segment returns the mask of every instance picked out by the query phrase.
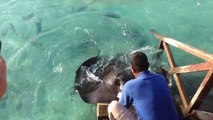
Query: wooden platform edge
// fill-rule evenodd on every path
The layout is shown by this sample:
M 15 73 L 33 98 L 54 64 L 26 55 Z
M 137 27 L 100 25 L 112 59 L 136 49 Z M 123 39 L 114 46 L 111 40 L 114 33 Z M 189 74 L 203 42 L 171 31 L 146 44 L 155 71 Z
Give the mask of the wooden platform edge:
M 110 103 L 97 103 L 96 110 L 97 114 L 96 112 L 97 116 L 97 120 L 109 120 L 108 115 L 107 109 L 109 104 Z

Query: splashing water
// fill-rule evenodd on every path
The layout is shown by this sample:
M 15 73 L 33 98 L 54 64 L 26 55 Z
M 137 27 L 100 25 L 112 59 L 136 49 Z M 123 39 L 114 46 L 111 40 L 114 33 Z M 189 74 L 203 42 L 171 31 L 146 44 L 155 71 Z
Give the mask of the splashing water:
M 101 82 L 102 84 L 103 80 L 100 80 L 99 77 L 94 74 L 87 69 L 86 70 L 85 66 L 81 69 L 85 69 L 86 73 L 86 75 L 87 75 L 89 79 L 86 80 L 90 80 L 87 82 Z

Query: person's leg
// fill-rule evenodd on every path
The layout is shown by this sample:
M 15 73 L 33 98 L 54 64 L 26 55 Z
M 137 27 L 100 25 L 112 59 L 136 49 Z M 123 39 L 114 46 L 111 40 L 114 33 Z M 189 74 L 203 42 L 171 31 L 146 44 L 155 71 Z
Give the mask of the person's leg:
M 0 54 L 0 99 L 3 97 L 7 89 L 6 73 L 6 64 L 3 58 L 3 56 L 2 58 Z
M 137 115 L 132 112 L 123 106 L 119 103 L 117 102 L 119 101 L 113 101 L 109 104 L 108 108 L 108 112 L 109 118 L 111 120 L 138 120 L 138 119 Z

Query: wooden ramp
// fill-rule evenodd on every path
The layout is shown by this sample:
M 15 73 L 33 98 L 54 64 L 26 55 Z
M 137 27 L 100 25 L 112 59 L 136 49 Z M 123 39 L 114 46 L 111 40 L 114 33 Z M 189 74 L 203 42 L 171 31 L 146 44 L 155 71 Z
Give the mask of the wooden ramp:
M 109 120 L 108 117 L 107 106 L 108 108 L 109 103 L 97 103 L 97 119 L 100 120 Z
M 179 105 L 180 107 L 185 120 L 213 120 L 213 113 L 211 113 L 203 111 L 198 110 L 199 107 L 202 103 L 204 98 L 207 96 L 213 85 L 213 54 L 210 54 L 204 51 L 198 49 L 186 44 L 180 42 L 171 38 L 165 37 L 153 30 L 151 30 L 155 37 L 156 38 L 160 40 L 160 42 L 158 46 L 158 48 L 164 50 L 167 56 L 169 65 L 170 65 L 170 69 L 166 71 L 171 75 L 174 77 L 176 84 L 181 100 L 182 103 Z M 181 74 L 193 72 L 197 72 L 199 71 L 207 71 L 207 75 L 204 78 L 191 100 L 189 98 L 186 93 L 183 83 L 182 84 Z M 204 60 L 205 62 L 194 64 L 182 66 L 177 66 L 171 50 L 169 46 L 172 46 L 198 57 Z M 98 103 L 97 106 L 97 116 L 98 120 L 108 120 L 107 114 L 107 108 L 108 104 L 106 103 Z

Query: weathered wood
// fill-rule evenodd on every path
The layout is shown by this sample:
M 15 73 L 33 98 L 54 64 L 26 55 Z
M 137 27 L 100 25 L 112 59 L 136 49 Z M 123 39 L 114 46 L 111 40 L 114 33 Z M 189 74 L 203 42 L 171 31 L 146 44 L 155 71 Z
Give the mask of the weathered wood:
M 163 41 L 164 37 L 160 35 L 157 31 L 152 29 L 153 30 L 149 30 L 154 34 L 155 38 L 156 38 L 162 41 Z
M 206 52 L 198 49 L 186 44 L 180 42 L 170 38 L 165 38 L 164 36 L 164 42 L 165 42 L 173 46 L 181 49 L 189 53 L 191 53 L 191 54 L 203 59 L 209 61 L 213 61 L 213 55 Z
M 191 72 L 203 71 L 206 71 L 211 69 L 211 65 L 213 68 L 213 63 L 209 62 L 204 62 L 206 63 L 200 63 L 191 65 L 183 66 L 172 68 L 169 72 L 169 74 L 186 73 Z
M 107 108 L 109 104 L 110 103 L 97 103 L 97 111 L 96 109 L 97 113 L 97 119 L 100 120 L 108 120 L 108 113 Z
M 163 43 L 163 41 L 160 41 L 159 45 L 158 43 L 158 48 L 164 50 Z
M 197 109 L 202 102 L 202 99 L 204 99 L 204 97 L 208 95 L 208 93 L 212 87 L 213 85 L 213 54 L 210 54 L 204 51 L 198 49 L 186 44 L 182 43 L 171 38 L 164 37 L 154 30 L 149 30 L 154 34 L 155 38 L 156 38 L 160 40 L 160 43 L 157 48 L 164 49 L 167 55 L 168 60 L 171 68 L 169 72 L 171 75 L 172 73 L 175 79 L 176 83 L 176 84 L 182 100 L 184 106 L 181 106 L 183 112 L 185 116 L 189 115 L 192 111 L 192 110 Z M 183 88 L 184 88 L 181 82 L 181 80 L 179 74 L 182 73 L 195 72 L 198 71 L 208 71 L 207 75 L 206 76 L 197 90 L 190 103 L 187 102 L 188 100 Z M 169 46 L 170 45 L 171 45 L 184 51 L 203 59 L 207 61 L 209 62 L 207 62 L 189 65 L 184 66 L 176 67 L 175 62 L 170 49 Z M 212 115 L 212 113 L 210 118 L 211 120 L 213 119 Z M 201 119 L 210 120 L 206 118 L 205 118 L 201 118 Z M 163 42 L 163 47 L 165 48 L 162 48 L 162 44 Z
M 189 101 L 189 99 L 186 93 L 185 89 L 181 80 L 181 78 L 179 74 L 173 74 L 173 75 L 175 79 L 178 90 L 183 103 L 184 108 L 187 108 Z M 166 53 L 171 69 L 174 69 L 176 66 L 176 64 L 170 48 L 168 44 L 164 42 L 163 43 L 164 49 Z
M 175 40 L 171 38 L 169 38 L 162 36 L 154 30 L 152 30 L 150 31 L 154 34 L 155 38 L 160 39 L 160 40 L 165 42 L 173 46 L 183 50 L 189 53 L 205 60 L 209 61 L 213 61 L 213 54 L 210 54 L 206 52 L 191 46 Z
M 197 109 L 200 105 L 202 103 L 202 99 L 208 95 L 208 93 L 210 90 L 213 84 L 213 71 L 209 71 L 204 79 L 200 85 L 198 89 L 195 94 L 191 100 L 191 101 L 186 110 L 188 113 L 192 111 L 193 109 Z

